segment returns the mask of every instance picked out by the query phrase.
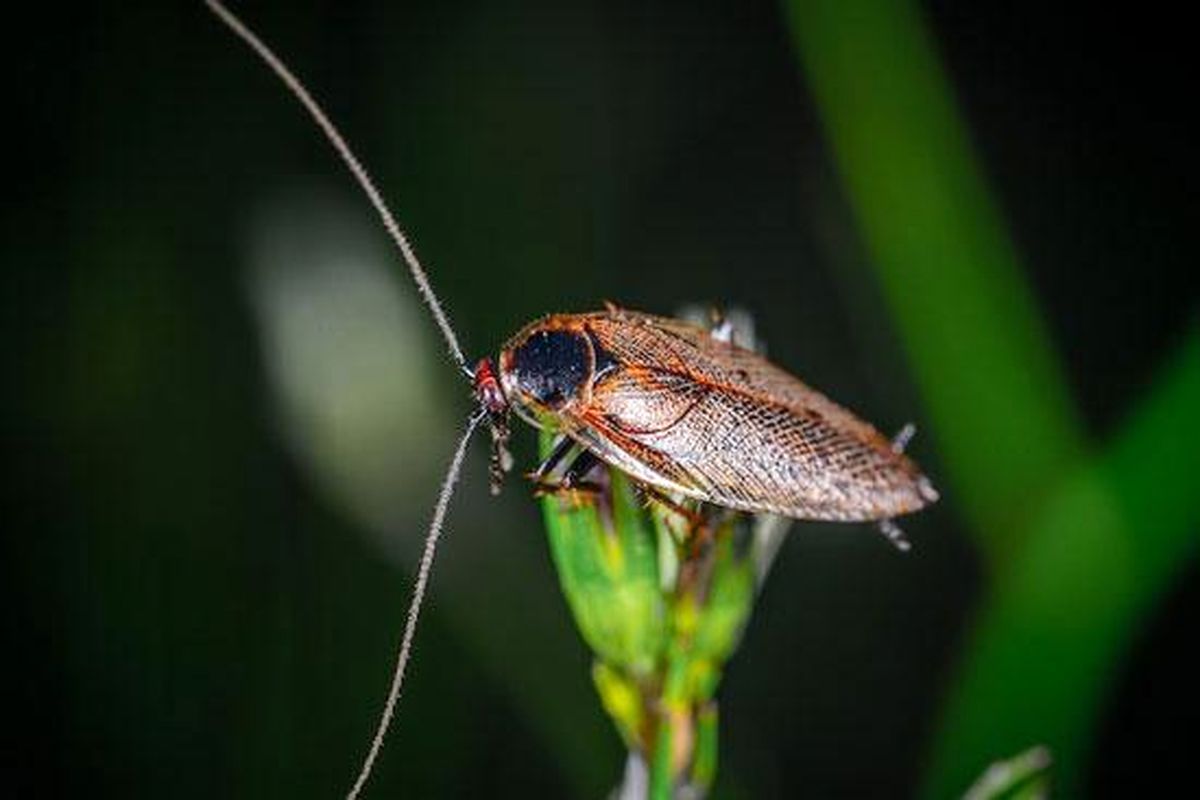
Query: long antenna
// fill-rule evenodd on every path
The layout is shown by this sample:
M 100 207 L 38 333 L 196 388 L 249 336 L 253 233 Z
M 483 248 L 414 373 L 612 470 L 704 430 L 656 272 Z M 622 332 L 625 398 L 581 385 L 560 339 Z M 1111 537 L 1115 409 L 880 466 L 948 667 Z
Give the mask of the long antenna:
M 487 416 L 484 412 L 476 412 L 470 419 L 467 428 L 459 442 L 443 482 L 426 539 L 408 612 L 403 636 L 387 698 L 373 739 L 356 780 L 347 796 L 348 800 L 355 800 L 358 796 L 370 775 L 397 706 L 428 581 L 436 548 L 441 532 L 446 511 L 459 475 L 469 440 L 481 421 Z
M 256 53 L 279 78 L 306 109 L 350 171 L 372 204 L 407 265 L 421 295 L 428 306 L 458 366 L 468 375 L 472 374 L 447 315 L 444 311 L 413 248 L 368 174 L 333 123 L 301 82 L 269 47 L 236 16 L 217 0 L 204 0 L 210 10 Z
M 373 182 L 336 127 L 304 86 L 264 42 L 218 0 L 204 0 L 210 10 L 256 53 L 279 78 L 306 109 L 350 171 L 372 204 L 402 256 L 422 297 L 429 307 L 442 334 L 460 369 L 470 377 L 474 374 L 465 358 L 452 327 L 411 245 Z M 397 707 L 433 562 L 448 506 L 458 480 L 470 437 L 487 415 L 483 410 L 472 415 L 455 451 L 443 481 L 427 533 L 388 694 L 373 739 L 347 798 L 356 800 L 370 776 Z

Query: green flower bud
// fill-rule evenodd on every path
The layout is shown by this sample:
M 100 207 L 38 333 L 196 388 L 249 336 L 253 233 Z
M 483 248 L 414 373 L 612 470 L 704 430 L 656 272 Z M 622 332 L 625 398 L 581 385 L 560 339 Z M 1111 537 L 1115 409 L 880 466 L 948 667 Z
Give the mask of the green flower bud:
M 693 796 L 701 796 L 714 781 L 717 762 L 717 706 L 714 698 L 725 662 L 734 653 L 753 606 L 757 582 L 773 552 L 763 528 L 749 515 L 679 506 L 671 498 L 643 497 L 624 474 L 601 464 L 588 475 L 589 485 L 570 490 L 550 491 L 541 500 L 550 546 L 563 591 L 579 631 L 596 656 L 592 678 L 603 705 L 629 749 L 649 765 L 652 797 L 672 797 L 685 785 Z M 540 441 L 543 457 L 552 450 L 554 434 L 543 431 Z

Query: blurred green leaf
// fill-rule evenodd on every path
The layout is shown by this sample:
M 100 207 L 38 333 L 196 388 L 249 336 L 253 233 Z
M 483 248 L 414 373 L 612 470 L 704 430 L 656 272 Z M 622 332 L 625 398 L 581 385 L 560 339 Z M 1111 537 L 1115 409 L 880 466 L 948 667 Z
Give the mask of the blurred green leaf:
M 958 683 L 950 697 L 927 786 L 929 796 L 943 796 L 993 754 L 1042 740 L 1054 751 L 1064 795 L 1079 794 L 1083 768 L 1104 694 L 1111 687 L 1137 621 L 1152 609 L 1185 563 L 1197 555 L 1200 500 L 1195 491 L 1195 476 L 1200 473 L 1200 445 L 1194 434 L 1182 432 L 1180 422 L 1200 406 L 1200 334 L 1194 333 L 1172 360 L 1154 391 L 1099 461 L 1065 481 L 1034 527 L 1025 549 L 982 609 Z
M 1042 740 L 1056 752 L 1064 794 L 1078 794 L 1097 711 L 1136 620 L 1162 593 L 1180 562 L 1194 551 L 1197 502 L 1193 490 L 1200 449 L 1192 426 L 1180 424 L 1200 405 L 1200 354 L 1194 332 L 1150 399 L 1104 457 L 1090 462 L 1049 337 L 982 177 L 933 47 L 914 5 L 897 0 L 855 0 L 848 2 L 792 2 L 787 5 L 796 51 L 817 101 L 854 208 L 929 412 L 947 471 L 945 494 L 968 516 L 992 578 L 936 743 L 925 790 L 932 797 L 950 796 L 997 753 Z
M 1028 518 L 1058 481 L 1078 463 L 1083 447 L 1064 379 L 1057 368 L 1050 341 L 1001 220 L 989 196 L 933 48 L 913 5 L 895 0 L 788 2 L 795 49 L 815 97 L 851 200 L 934 427 L 932 433 L 947 470 L 942 489 L 969 518 L 994 567 L 1001 567 L 1027 530 Z

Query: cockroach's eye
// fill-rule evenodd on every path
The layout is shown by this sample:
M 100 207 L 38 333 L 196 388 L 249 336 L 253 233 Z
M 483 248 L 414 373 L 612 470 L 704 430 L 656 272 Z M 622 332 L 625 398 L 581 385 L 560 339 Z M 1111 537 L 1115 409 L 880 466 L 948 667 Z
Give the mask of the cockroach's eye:
M 554 409 L 573 397 L 590 377 L 592 368 L 589 344 L 583 335 L 567 331 L 540 331 L 533 334 L 513 351 L 512 366 L 519 388 L 544 405 Z

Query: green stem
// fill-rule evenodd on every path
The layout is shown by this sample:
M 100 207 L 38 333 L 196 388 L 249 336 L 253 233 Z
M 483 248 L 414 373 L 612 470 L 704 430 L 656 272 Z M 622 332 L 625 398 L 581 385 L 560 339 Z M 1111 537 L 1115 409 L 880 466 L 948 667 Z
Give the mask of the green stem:
M 661 714 L 659 720 L 659 725 L 655 742 L 655 747 L 650 759 L 650 800 L 673 800 L 674 777 L 672 767 L 672 723 L 669 715 Z

